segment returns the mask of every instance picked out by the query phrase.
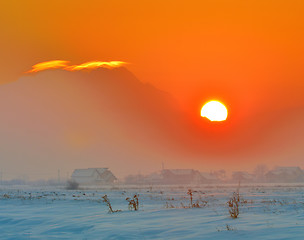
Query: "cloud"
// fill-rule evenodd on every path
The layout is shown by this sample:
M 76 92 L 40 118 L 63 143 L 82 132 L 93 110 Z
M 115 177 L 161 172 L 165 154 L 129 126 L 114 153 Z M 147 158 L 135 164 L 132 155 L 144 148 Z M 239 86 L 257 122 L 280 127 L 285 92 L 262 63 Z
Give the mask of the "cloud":
M 98 61 L 93 61 L 87 62 L 77 65 L 68 65 L 69 61 L 61 60 L 51 60 L 53 61 L 48 61 L 39 63 L 32 66 L 32 67 L 33 68 L 25 73 L 31 73 L 38 72 L 50 69 L 62 69 L 68 71 L 69 71 L 92 70 L 98 68 L 113 68 L 120 67 L 128 63 L 121 61 L 110 61 L 106 62 Z
M 48 61 L 39 63 L 32 66 L 32 67 L 33 68 L 25 73 L 30 73 L 42 71 L 49 69 L 54 69 L 63 68 L 63 69 L 67 67 L 69 62 L 70 61 L 60 60 L 51 60 L 53 61 Z
M 65 69 L 70 71 L 74 71 L 86 69 L 93 69 L 103 67 L 108 68 L 112 68 L 119 67 L 126 64 L 125 62 L 119 61 L 102 62 L 100 61 L 90 61 L 92 62 L 87 62 L 79 65 L 75 65 L 66 67 Z

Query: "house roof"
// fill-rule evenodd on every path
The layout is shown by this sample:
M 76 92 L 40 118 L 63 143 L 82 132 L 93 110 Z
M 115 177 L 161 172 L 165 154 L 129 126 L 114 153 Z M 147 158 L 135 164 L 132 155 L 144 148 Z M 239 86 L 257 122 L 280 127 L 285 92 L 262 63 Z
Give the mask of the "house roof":
M 210 180 L 217 180 L 217 177 L 215 175 L 208 172 L 200 172 L 200 175 L 204 178 Z
M 160 173 L 153 173 L 149 175 L 145 178 L 148 180 L 159 180 L 163 179 L 163 178 Z
M 192 173 L 196 171 L 192 169 L 165 169 L 162 171 L 167 171 L 173 173 L 171 174 L 180 175 L 187 175 L 192 174 L 194 174 Z
M 238 176 L 239 178 L 240 176 L 246 179 L 251 179 L 252 177 L 252 175 L 245 171 L 235 171 L 237 172 L 233 172 L 232 176 L 234 177 Z
M 303 172 L 300 167 L 276 167 L 275 169 L 269 172 L 270 173 L 277 175 L 284 174 L 289 174 L 291 175 L 295 173 Z
M 96 171 L 100 174 L 104 173 L 104 172 L 109 169 L 107 168 L 89 168 L 85 169 L 75 169 L 73 173 L 72 172 L 72 177 L 88 177 L 93 176 L 94 172 Z

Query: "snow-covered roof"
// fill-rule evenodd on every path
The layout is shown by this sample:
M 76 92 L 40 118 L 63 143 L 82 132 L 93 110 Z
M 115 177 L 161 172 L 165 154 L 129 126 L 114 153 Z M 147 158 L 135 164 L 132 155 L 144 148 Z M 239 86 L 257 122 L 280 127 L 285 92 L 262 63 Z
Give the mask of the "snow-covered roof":
M 162 171 L 168 171 L 176 175 L 184 175 L 193 174 L 194 170 L 192 169 L 165 169 Z
M 217 180 L 217 177 L 215 175 L 208 172 L 200 172 L 200 175 L 206 179 L 213 180 Z
M 242 176 L 243 178 L 250 179 L 252 178 L 252 175 L 245 171 L 236 171 L 235 173 L 234 171 L 232 175 L 235 176 Z
M 145 178 L 148 180 L 159 180 L 163 178 L 160 173 L 152 173 Z
M 100 174 L 104 173 L 108 168 L 88 168 L 86 169 L 75 169 L 72 175 L 72 177 L 88 177 L 93 176 L 94 172 L 96 171 Z
M 297 167 L 276 167 L 274 170 L 270 171 L 270 173 L 278 175 L 281 174 L 289 174 L 291 175 L 295 173 L 302 172 L 301 168 Z
M 94 168 L 101 174 L 108 170 L 108 168 Z

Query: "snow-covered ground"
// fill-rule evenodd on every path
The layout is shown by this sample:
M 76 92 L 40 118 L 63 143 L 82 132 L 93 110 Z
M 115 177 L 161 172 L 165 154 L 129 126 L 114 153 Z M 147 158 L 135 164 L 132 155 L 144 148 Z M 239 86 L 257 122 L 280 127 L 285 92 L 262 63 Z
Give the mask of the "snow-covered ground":
M 100 190 L 72 190 L 23 187 L 6 188 L 0 185 L 0 239 L 300 239 L 304 239 L 304 186 L 296 185 L 288 185 L 241 186 L 240 190 L 241 200 L 240 213 L 238 219 L 232 219 L 229 214 L 227 202 L 238 186 L 226 185 L 219 186 L 213 185 L 204 186 L 152 186 L 131 187 L 121 186 Z M 127 197 L 133 197 L 134 194 L 139 194 L 139 211 L 132 211 L 128 209 Z M 108 208 L 101 198 L 107 194 L 114 210 L 118 209 L 123 211 L 114 213 L 108 213 Z M 190 187 L 193 191 L 193 202 L 201 204 L 201 208 L 189 208 L 190 198 L 187 192 Z

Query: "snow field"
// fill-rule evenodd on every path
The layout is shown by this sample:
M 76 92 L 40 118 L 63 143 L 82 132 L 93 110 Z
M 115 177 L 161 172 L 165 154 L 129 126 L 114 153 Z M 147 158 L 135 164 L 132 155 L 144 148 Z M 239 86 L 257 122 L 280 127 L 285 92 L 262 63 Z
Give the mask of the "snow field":
M 0 193 L 0 226 L 1 234 L 0 239 L 304 239 L 304 186 L 241 186 L 240 191 L 241 199 L 240 214 L 237 219 L 232 219 L 228 211 L 227 202 L 237 186 L 205 186 L 144 186 L 131 188 L 123 186 L 99 190 L 88 189 L 78 190 L 50 189 L 29 188 L 21 190 L 20 188 L 2 189 Z M 128 203 L 125 199 L 139 193 L 139 211 L 132 211 L 128 209 Z M 102 198 L 106 193 L 115 211 L 120 208 L 121 212 L 109 213 L 106 204 L 102 202 Z M 189 208 L 190 198 L 187 192 L 190 187 L 193 191 L 193 201 L 200 204 L 202 208 Z

